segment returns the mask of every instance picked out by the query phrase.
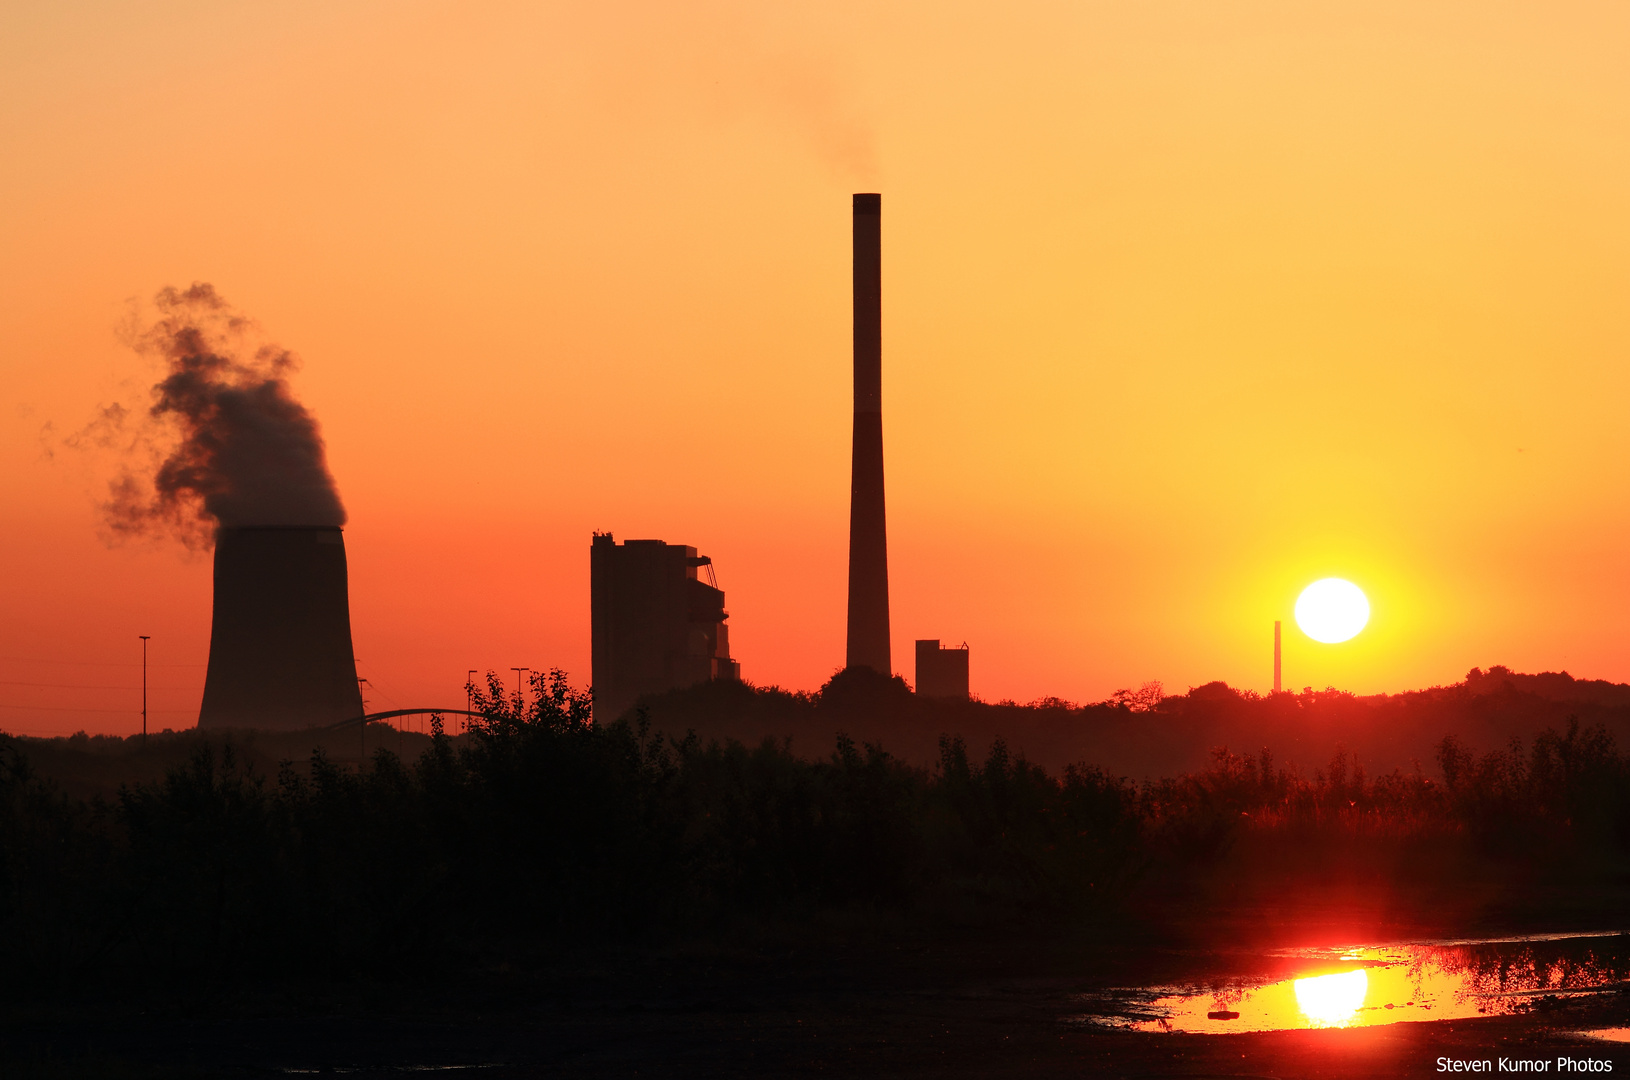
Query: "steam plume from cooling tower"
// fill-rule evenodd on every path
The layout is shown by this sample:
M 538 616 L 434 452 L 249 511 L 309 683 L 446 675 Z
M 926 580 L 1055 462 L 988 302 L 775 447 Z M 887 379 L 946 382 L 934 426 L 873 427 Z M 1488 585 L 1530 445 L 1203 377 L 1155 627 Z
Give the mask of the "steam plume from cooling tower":
M 157 321 L 134 334 L 135 348 L 164 361 L 164 376 L 154 387 L 148 428 L 139 441 L 153 452 L 154 465 L 148 477 L 127 468 L 111 485 L 111 499 L 104 507 L 108 525 L 119 536 L 171 532 L 193 547 L 207 546 L 218 528 L 281 526 L 341 526 L 347 518 L 328 468 L 316 420 L 294 396 L 286 378 L 298 365 L 293 353 L 265 340 L 254 323 L 233 309 L 208 283 L 195 283 L 184 291 L 168 287 L 156 294 Z

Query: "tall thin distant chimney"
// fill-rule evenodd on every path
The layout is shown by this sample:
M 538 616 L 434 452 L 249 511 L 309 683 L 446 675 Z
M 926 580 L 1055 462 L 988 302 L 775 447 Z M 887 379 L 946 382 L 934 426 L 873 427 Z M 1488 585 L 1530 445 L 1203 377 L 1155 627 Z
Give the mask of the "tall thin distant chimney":
M 1281 621 L 1277 620 L 1274 623 L 1273 681 L 1273 693 L 1279 693 L 1282 689 L 1281 640 Z
M 891 675 L 889 607 L 881 404 L 880 220 L 880 194 L 853 195 L 854 407 L 846 667 L 867 667 L 884 675 Z

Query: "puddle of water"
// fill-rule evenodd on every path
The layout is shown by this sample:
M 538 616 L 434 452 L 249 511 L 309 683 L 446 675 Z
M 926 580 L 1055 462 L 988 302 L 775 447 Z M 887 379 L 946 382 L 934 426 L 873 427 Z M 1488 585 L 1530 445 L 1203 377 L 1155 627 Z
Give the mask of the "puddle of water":
M 1608 1041 L 1630 1043 L 1630 1027 L 1611 1028 L 1582 1031 L 1577 1033 L 1584 1037 Z
M 408 1065 L 369 1067 L 363 1066 L 310 1068 L 286 1067 L 279 1070 L 285 1074 L 316 1074 L 333 1073 L 337 1074 L 379 1072 L 399 1073 L 404 1072 L 448 1072 L 478 1070 L 503 1067 L 497 1064 L 456 1064 L 452 1065 Z
M 1153 987 L 1092 995 L 1084 999 L 1095 1011 L 1079 1020 L 1142 1031 L 1219 1034 L 1294 1029 L 1363 1027 L 1413 1021 L 1460 1019 L 1543 1011 L 1561 999 L 1619 989 L 1630 981 L 1630 935 L 1592 934 L 1360 947 L 1343 950 L 1308 950 L 1271 954 L 1289 960 L 1303 972 L 1290 978 L 1232 979 L 1185 987 Z

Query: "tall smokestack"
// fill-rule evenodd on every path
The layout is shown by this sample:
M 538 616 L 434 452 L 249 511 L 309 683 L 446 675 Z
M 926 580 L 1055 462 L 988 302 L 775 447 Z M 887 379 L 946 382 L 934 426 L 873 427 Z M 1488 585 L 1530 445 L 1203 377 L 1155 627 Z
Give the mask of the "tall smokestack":
M 891 675 L 889 609 L 881 403 L 880 226 L 880 194 L 853 195 L 854 407 L 846 667 L 867 667 L 884 675 Z
M 214 601 L 211 643 L 199 727 L 251 727 L 265 729 L 302 729 L 360 717 L 364 709 L 355 672 L 348 605 L 347 568 L 341 528 L 333 526 L 311 527 L 221 527 L 217 533 L 214 563 Z

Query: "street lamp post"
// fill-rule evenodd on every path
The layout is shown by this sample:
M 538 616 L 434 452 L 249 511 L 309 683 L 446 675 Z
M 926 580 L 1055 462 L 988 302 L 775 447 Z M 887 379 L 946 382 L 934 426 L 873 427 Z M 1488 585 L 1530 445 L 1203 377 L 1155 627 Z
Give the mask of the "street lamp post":
M 360 727 L 359 762 L 359 774 L 365 770 L 366 762 L 365 742 L 367 718 L 367 704 L 366 699 L 362 697 L 363 711 Z M 359 697 L 361 697 L 362 685 L 368 682 L 367 678 L 359 676 L 357 680 L 359 684 Z

